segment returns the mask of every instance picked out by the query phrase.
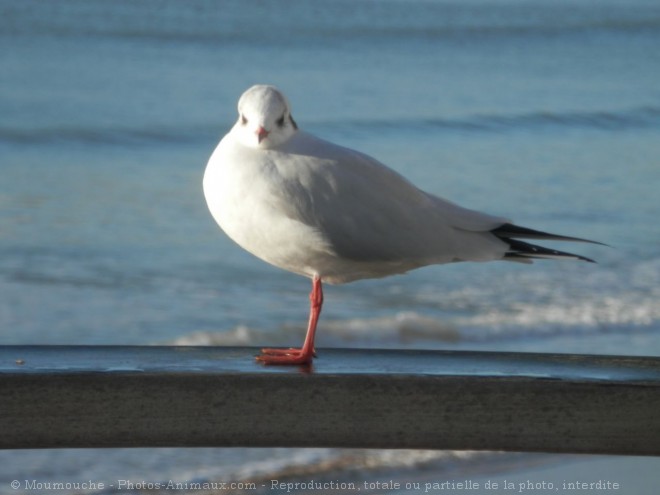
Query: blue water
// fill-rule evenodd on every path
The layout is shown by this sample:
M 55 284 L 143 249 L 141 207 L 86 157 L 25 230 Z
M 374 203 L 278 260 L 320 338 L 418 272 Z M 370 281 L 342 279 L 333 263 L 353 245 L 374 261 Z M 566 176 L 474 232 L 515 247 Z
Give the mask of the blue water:
M 656 1 L 539 0 L 258 2 L 61 0 L 57 2 L 0 0 L 0 344 L 117 344 L 196 343 L 299 344 L 304 330 L 308 281 L 268 266 L 241 251 L 219 231 L 206 209 L 200 186 L 205 164 L 217 141 L 235 121 L 237 97 L 253 83 L 277 84 L 289 96 L 298 125 L 325 138 L 372 154 L 427 190 L 472 208 L 509 217 L 524 226 L 600 240 L 613 248 L 585 245 L 569 246 L 600 263 L 467 264 L 421 269 L 408 275 L 327 288 L 318 346 L 404 347 L 641 354 L 660 355 L 660 200 L 660 4 Z M 237 476 L 242 465 L 250 474 L 347 455 L 336 450 L 169 450 L 1 452 L 0 484 L 18 477 L 134 476 L 149 479 L 189 476 Z M 383 453 L 365 453 L 376 465 L 399 466 Z

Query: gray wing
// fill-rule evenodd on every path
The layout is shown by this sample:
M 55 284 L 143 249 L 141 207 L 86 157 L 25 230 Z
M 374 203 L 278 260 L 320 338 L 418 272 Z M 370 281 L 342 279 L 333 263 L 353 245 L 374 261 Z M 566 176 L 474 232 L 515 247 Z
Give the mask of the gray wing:
M 332 144 L 306 134 L 302 144 L 295 147 L 296 160 L 288 160 L 283 173 L 291 177 L 287 187 L 296 188 L 295 194 L 286 195 L 297 198 L 296 203 L 287 205 L 290 214 L 318 231 L 339 257 L 358 261 L 403 261 L 415 264 L 439 263 L 463 260 L 486 260 L 503 258 L 507 245 L 488 231 L 506 223 L 506 219 L 488 215 L 464 208 L 420 190 L 400 175 L 369 156 Z

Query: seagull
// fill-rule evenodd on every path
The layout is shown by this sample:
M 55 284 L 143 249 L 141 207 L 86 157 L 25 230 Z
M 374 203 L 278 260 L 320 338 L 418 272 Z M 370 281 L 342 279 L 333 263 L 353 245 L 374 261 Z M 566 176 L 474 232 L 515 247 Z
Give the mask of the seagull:
M 594 262 L 589 258 L 528 243 L 520 239 L 538 239 L 600 243 L 579 238 L 556 235 L 514 225 L 508 219 L 471 210 L 421 190 L 398 173 L 368 155 L 327 141 L 299 129 L 291 114 L 291 106 L 283 93 L 272 85 L 255 85 L 246 90 L 238 100 L 238 121 L 219 143 L 209 159 L 203 178 L 203 190 L 211 214 L 222 230 L 240 246 L 257 257 L 275 266 L 311 279 L 310 311 L 306 337 L 301 348 L 266 348 L 255 358 L 263 364 L 310 365 L 316 355 L 314 345 L 317 324 L 323 304 L 322 282 L 337 284 L 404 273 L 423 266 L 456 262 L 505 260 L 530 263 L 535 259 L 570 259 Z

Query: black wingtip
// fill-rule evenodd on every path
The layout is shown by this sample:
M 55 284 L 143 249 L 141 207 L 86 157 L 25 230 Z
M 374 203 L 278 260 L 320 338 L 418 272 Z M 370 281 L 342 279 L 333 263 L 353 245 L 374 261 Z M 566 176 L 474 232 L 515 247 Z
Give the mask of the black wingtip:
M 506 223 L 491 231 L 493 234 L 501 238 L 529 239 L 546 240 L 552 240 L 589 243 L 610 247 L 606 244 L 601 242 L 587 239 L 569 236 L 558 235 L 519 226 L 510 223 Z
M 523 262 L 530 262 L 536 259 L 570 259 L 588 262 L 591 263 L 597 263 L 596 261 L 590 258 L 572 253 L 565 252 L 554 250 L 548 250 L 547 254 L 526 253 L 517 251 L 509 251 L 504 255 L 504 259 Z M 540 246 L 535 246 L 537 252 Z
M 509 245 L 509 250 L 504 256 L 504 258 L 512 261 L 530 262 L 535 259 L 573 259 L 593 263 L 597 262 L 590 258 L 572 253 L 552 249 L 518 240 L 519 238 L 530 239 L 539 239 L 561 241 L 584 242 L 607 246 L 607 245 L 597 241 L 573 237 L 557 235 L 535 230 L 506 223 L 490 231 L 501 240 L 505 242 Z

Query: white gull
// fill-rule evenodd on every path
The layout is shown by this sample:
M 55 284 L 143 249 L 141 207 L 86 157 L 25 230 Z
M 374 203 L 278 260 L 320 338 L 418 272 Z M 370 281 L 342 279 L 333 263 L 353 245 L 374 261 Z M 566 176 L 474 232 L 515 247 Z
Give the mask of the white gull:
M 335 284 L 402 273 L 427 265 L 464 261 L 482 261 L 503 260 L 529 262 L 535 258 L 591 260 L 585 257 L 542 247 L 518 240 L 522 238 L 593 242 L 577 238 L 555 235 L 513 225 L 507 219 L 467 209 L 421 190 L 397 173 L 368 155 L 326 141 L 298 129 L 285 96 L 274 86 L 256 85 L 247 90 L 238 101 L 238 121 L 218 145 L 208 162 L 203 181 L 204 192 L 211 214 L 228 236 L 250 253 L 275 266 L 311 278 L 312 282 L 310 317 L 305 341 L 301 348 L 263 349 L 257 360 L 267 364 L 310 364 L 314 356 L 314 336 L 323 301 L 322 281 Z

